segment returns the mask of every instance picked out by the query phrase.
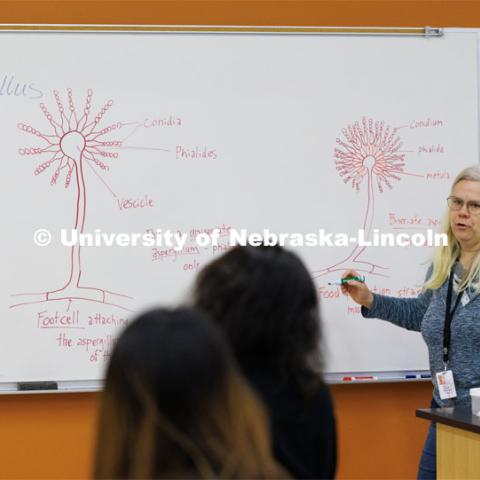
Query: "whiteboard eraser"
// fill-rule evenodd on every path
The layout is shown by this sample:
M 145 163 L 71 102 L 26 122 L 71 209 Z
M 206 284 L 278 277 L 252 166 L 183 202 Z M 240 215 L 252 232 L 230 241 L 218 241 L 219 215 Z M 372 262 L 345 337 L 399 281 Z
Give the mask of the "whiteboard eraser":
M 38 382 L 19 382 L 17 385 L 17 391 L 31 391 L 52 390 L 58 390 L 58 386 L 57 382 L 53 381 L 42 381 Z

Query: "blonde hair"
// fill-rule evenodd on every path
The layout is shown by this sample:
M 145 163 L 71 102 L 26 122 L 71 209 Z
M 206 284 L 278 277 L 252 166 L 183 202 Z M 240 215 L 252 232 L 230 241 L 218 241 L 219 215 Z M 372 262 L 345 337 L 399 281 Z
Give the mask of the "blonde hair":
M 448 246 L 438 246 L 434 254 L 433 265 L 433 270 L 431 275 L 424 285 L 424 289 L 430 289 L 434 290 L 440 288 L 449 276 L 451 269 L 459 257 L 461 252 L 461 247 L 454 235 L 450 224 L 449 211 L 444 214 L 442 221 L 442 233 L 446 233 L 448 240 Z M 465 273 L 459 285 L 459 291 L 464 291 L 468 286 L 472 286 L 478 293 L 480 290 L 480 284 L 479 280 L 480 274 L 480 251 L 476 255 L 470 267 Z M 464 180 L 480 182 L 480 166 L 471 166 L 461 171 L 457 176 L 452 184 L 451 191 L 459 182 Z

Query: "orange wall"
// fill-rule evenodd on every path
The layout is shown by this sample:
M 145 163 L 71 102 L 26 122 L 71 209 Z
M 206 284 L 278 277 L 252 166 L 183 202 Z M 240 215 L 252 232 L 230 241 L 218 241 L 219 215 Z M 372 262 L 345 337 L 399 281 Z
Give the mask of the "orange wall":
M 339 478 L 364 478 L 375 479 L 398 478 L 414 478 L 421 449 L 428 425 L 426 421 L 415 418 L 415 408 L 428 407 L 431 394 L 431 385 L 424 383 L 404 384 L 350 385 L 333 387 L 333 391 L 337 414 L 339 442 Z M 89 476 L 91 469 L 99 394 L 0 395 L 0 479 L 38 478 L 84 478 Z
M 22 0 L 6 1 L 0 0 L 0 18 L 3 23 L 77 23 L 170 24 L 301 25 L 311 25 L 324 26 L 336 25 L 357 26 L 445 26 L 474 27 L 479 26 L 480 8 L 478 0 L 379 0 L 375 1 L 353 0 L 96 0 Z
M 478 1 L 445 0 L 345 1 L 300 0 L 284 1 L 267 0 L 181 1 L 142 0 L 50 1 L 0 1 L 0 23 L 73 23 L 265 25 L 370 26 L 441 26 L 480 27 L 480 5 Z M 427 422 L 415 418 L 415 409 L 428 406 L 432 387 L 425 383 L 405 384 L 351 385 L 333 387 L 336 404 L 339 430 L 339 478 L 414 478 L 423 440 L 427 429 Z M 47 395 L 12 395 L 0 396 L 0 478 L 83 478 L 90 475 L 98 394 L 51 394 Z

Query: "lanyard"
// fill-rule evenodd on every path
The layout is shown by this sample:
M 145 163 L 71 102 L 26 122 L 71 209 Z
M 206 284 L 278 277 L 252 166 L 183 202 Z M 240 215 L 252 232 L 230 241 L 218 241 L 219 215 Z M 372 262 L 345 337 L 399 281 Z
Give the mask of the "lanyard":
M 445 320 L 444 327 L 443 352 L 443 362 L 446 371 L 449 359 L 449 353 L 451 334 L 451 323 L 455 312 L 457 308 L 463 293 L 463 290 L 458 294 L 452 311 L 451 309 L 452 297 L 453 286 L 454 272 L 454 266 L 453 266 L 450 273 L 448 287 L 446 302 Z

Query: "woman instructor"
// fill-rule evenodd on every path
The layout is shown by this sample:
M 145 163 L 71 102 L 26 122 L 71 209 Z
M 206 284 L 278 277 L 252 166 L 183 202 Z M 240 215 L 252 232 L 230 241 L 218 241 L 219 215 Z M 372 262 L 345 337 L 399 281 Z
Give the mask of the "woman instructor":
M 369 318 L 379 318 L 409 330 L 421 332 L 428 348 L 431 374 L 434 385 L 432 407 L 465 406 L 470 405 L 469 388 L 480 386 L 480 185 L 480 167 L 475 166 L 463 170 L 454 181 L 447 203 L 449 208 L 444 220 L 443 231 L 448 236 L 448 246 L 437 247 L 433 262 L 428 271 L 422 293 L 415 299 L 402 299 L 373 294 L 365 284 L 357 281 L 349 281 L 341 289 L 362 307 L 362 316 Z M 436 478 L 436 452 L 435 425 L 431 424 L 419 465 L 418 478 Z M 353 269 L 344 273 L 343 277 L 359 275 Z

